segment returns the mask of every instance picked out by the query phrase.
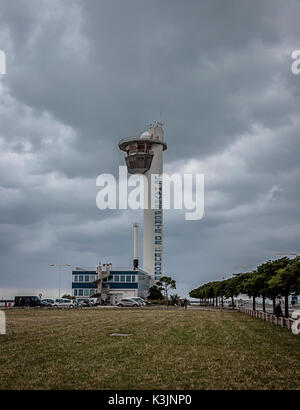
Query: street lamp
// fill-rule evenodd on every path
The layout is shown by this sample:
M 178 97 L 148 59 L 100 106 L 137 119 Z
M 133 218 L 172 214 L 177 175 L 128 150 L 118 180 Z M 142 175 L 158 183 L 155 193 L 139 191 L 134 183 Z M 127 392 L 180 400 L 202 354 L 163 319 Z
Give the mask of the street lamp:
M 61 279 L 62 267 L 70 267 L 73 265 L 67 264 L 51 264 L 48 266 L 55 267 L 59 267 L 59 292 L 58 296 L 60 299 L 60 293 L 61 283 Z

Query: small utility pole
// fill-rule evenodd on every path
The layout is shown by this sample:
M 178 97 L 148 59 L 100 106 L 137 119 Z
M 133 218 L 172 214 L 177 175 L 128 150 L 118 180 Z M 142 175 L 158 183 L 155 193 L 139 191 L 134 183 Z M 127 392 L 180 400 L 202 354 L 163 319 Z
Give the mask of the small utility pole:
M 51 264 L 48 266 L 55 267 L 59 267 L 59 288 L 58 297 L 60 298 L 61 281 L 62 266 L 63 267 L 70 267 L 73 265 L 67 264 Z

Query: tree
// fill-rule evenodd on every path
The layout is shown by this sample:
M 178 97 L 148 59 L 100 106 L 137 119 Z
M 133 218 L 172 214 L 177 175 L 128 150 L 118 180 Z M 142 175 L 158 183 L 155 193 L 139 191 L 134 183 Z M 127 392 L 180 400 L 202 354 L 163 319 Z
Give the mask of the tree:
M 225 282 L 225 297 L 227 298 L 231 298 L 232 302 L 232 306 L 234 306 L 234 297 L 237 297 L 240 293 L 238 285 L 239 285 L 239 281 L 236 276 L 231 278 L 224 281 L 222 282 Z
M 290 264 L 291 260 L 286 257 L 275 260 L 270 260 L 263 264 L 257 267 L 257 274 L 259 275 L 260 285 L 260 294 L 263 299 L 263 310 L 265 313 L 265 298 L 272 299 L 273 303 L 273 313 L 275 308 L 275 298 L 279 295 L 278 290 L 275 285 L 270 287 L 269 282 L 277 273 L 279 269 L 284 268 Z
M 226 291 L 226 284 L 223 279 L 222 281 L 216 282 L 215 285 L 216 291 L 216 295 L 221 298 L 221 306 L 223 307 L 224 304 L 223 299 L 225 295 Z
M 300 293 L 300 257 L 298 256 L 292 260 L 286 257 L 276 260 L 271 260 L 257 267 L 255 271 L 251 272 L 234 274 L 235 276 L 226 280 L 215 282 L 208 282 L 193 290 L 189 293 L 190 297 L 201 299 L 199 300 L 213 299 L 221 297 L 223 306 L 223 297 L 227 298 L 231 298 L 233 306 L 234 302 L 234 296 L 241 294 L 246 294 L 253 298 L 253 311 L 256 307 L 255 300 L 257 296 L 262 296 L 263 300 L 263 309 L 265 312 L 265 299 L 269 298 L 273 300 L 273 309 L 275 309 L 275 298 L 281 295 L 285 297 L 285 314 L 288 318 L 288 297 L 291 292 Z
M 239 293 L 246 294 L 250 297 L 254 298 L 253 299 L 253 307 L 252 305 L 253 310 L 256 310 L 256 297 L 260 295 L 260 290 L 261 284 L 259 280 L 259 278 L 256 271 L 252 271 L 254 272 L 250 272 L 241 274 L 240 278 L 239 287 Z
M 157 282 L 157 286 L 159 286 L 161 287 L 165 294 L 166 305 L 168 308 L 168 291 L 171 289 L 176 289 L 176 281 L 172 279 L 173 278 L 166 276 L 164 276 L 160 278 L 161 279 Z
M 170 296 L 170 303 L 173 307 L 175 305 L 179 305 L 180 301 L 180 298 L 178 294 L 173 294 L 171 295 Z
M 65 294 L 61 297 L 64 299 L 69 299 L 71 300 L 75 299 L 75 296 L 72 296 L 68 294 Z
M 216 282 L 210 282 L 203 285 L 189 292 L 189 296 L 193 298 L 199 298 L 201 304 L 201 301 L 213 299 L 213 301 L 216 300 L 216 306 L 217 304 L 217 297 L 222 297 L 222 305 L 223 303 L 224 289 L 224 285 L 221 285 L 221 282 L 214 281 Z
M 200 300 L 200 304 L 205 298 L 204 290 L 204 286 L 201 286 L 189 292 L 189 296 L 192 298 L 195 298 Z
M 163 288 L 156 285 L 153 285 L 153 286 L 149 288 L 149 294 L 148 299 L 153 300 L 162 300 L 163 298 L 162 289 Z
M 295 292 L 298 293 L 300 289 L 300 258 L 298 257 L 293 260 L 289 260 L 289 262 L 285 267 L 278 269 L 277 273 L 268 281 L 269 287 L 275 292 L 279 295 L 284 296 L 285 300 L 285 317 L 289 317 L 288 301 L 288 297 L 291 292 Z

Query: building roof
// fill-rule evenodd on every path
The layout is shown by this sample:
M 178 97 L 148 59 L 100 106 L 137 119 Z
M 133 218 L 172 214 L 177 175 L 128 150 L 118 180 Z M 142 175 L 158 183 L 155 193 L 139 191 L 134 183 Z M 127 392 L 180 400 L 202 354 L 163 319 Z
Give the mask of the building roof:
M 110 272 L 112 273 L 117 272 L 127 272 L 134 273 L 132 272 L 141 273 L 145 275 L 152 276 L 147 272 L 145 271 L 140 268 L 136 269 L 136 270 L 131 267 L 113 267 Z M 86 272 L 92 272 L 96 274 L 97 273 L 97 269 L 90 267 L 83 268 L 79 268 L 75 267 L 77 268 L 71 272 L 74 274 L 78 274 L 82 273 L 83 274 Z

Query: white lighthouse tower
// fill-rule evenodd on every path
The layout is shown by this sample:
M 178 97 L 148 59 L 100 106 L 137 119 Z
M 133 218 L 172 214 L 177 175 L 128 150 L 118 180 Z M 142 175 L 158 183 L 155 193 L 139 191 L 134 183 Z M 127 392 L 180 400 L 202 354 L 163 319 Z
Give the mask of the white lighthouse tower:
M 167 149 L 167 145 L 164 141 L 163 130 L 163 124 L 158 122 L 151 124 L 148 130 L 144 132 L 138 137 L 131 137 L 123 139 L 119 142 L 119 148 L 126 153 L 125 158 L 128 172 L 132 174 L 142 174 L 145 176 L 144 209 L 143 249 L 143 269 L 151 275 L 153 282 L 159 279 L 163 271 L 163 221 L 162 198 L 162 183 L 161 176 L 163 172 L 163 151 Z

